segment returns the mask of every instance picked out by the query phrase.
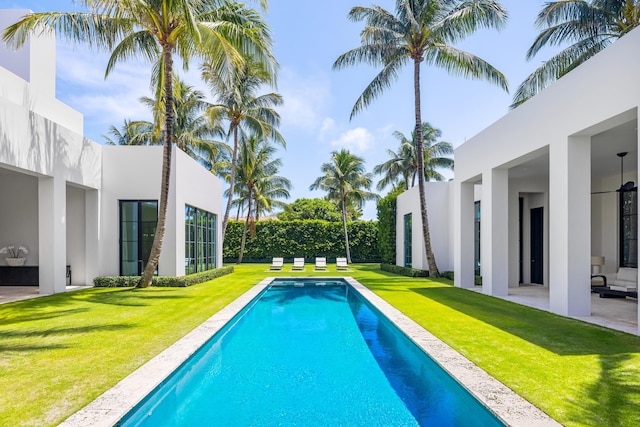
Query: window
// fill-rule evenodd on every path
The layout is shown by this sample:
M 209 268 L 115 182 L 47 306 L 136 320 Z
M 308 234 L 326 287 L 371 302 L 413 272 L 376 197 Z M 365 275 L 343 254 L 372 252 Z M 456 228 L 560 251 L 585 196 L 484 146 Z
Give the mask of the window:
M 404 267 L 412 267 L 412 214 L 411 213 L 404 215 Z
M 216 234 L 217 215 L 186 205 L 185 208 L 185 275 L 212 269 L 216 267 Z
M 120 200 L 120 275 L 127 276 L 134 276 L 141 275 L 148 261 L 156 230 L 158 215 L 158 202 L 150 200 L 145 201 L 137 200 Z
M 638 252 L 637 219 L 637 191 L 624 191 L 620 193 L 620 267 L 630 267 L 637 268 Z
M 480 249 L 481 245 L 480 236 L 480 228 L 481 206 L 481 202 L 477 200 L 474 204 L 474 271 L 476 276 L 480 276 Z

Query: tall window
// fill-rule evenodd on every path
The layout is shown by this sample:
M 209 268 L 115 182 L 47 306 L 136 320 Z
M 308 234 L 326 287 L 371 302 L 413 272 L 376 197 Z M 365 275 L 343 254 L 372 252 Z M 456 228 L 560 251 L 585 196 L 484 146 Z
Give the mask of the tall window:
M 140 201 L 142 200 L 120 200 L 120 275 L 126 276 L 131 275 L 141 275 L 145 267 L 148 262 L 157 224 L 158 214 L 158 202 L 154 200 Z
M 186 205 L 185 208 L 185 274 L 189 274 L 209 270 L 216 267 L 216 233 L 217 215 Z
M 404 215 L 404 267 L 412 267 L 412 214 L 411 213 Z
M 480 245 L 481 247 L 480 238 L 480 228 L 481 206 L 481 202 L 477 200 L 474 204 L 474 271 L 476 276 L 480 276 Z
M 620 267 L 632 267 L 637 268 L 638 250 L 637 215 L 637 191 L 626 191 L 620 193 Z

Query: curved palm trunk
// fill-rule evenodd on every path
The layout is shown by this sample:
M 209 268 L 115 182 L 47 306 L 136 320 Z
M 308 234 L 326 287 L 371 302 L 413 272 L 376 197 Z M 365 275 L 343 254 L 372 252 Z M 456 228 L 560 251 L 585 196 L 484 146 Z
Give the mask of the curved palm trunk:
M 238 259 L 237 264 L 241 264 L 243 258 L 243 254 L 245 249 L 247 232 L 249 227 L 249 223 L 250 219 L 252 206 L 251 207 L 251 202 L 252 192 L 249 188 L 248 199 L 248 205 L 247 216 L 244 227 L 243 232 L 241 243 L 240 251 Z
M 224 240 L 230 212 L 234 191 L 236 175 L 237 152 L 238 144 L 238 129 L 237 125 L 233 125 L 233 135 L 234 143 L 233 147 L 231 164 L 230 177 L 229 197 L 227 201 L 227 205 L 225 211 L 225 213 L 222 224 L 222 241 L 224 245 Z
M 342 208 L 342 216 L 344 232 L 345 240 L 345 245 L 347 261 L 348 264 L 351 264 L 350 249 L 348 234 L 347 225 L 346 199 L 344 192 L 343 191 L 341 196 Z
M 166 221 L 168 198 L 170 183 L 173 129 L 174 115 L 173 107 L 172 70 L 173 63 L 171 49 L 169 46 L 163 46 L 164 66 L 165 85 L 164 89 L 165 93 L 165 130 L 163 148 L 163 160 L 161 178 L 161 187 L 158 218 L 155 234 L 148 262 L 145 268 L 142 276 L 138 284 L 138 287 L 144 288 L 150 285 L 159 260 L 166 228 Z
M 420 96 L 420 70 L 421 58 L 414 58 L 414 80 L 415 102 L 415 113 L 416 153 L 418 165 L 417 172 L 420 200 L 422 229 L 430 276 L 435 277 L 440 276 L 436 263 L 431 244 L 426 203 L 425 189 L 424 165 L 422 131 L 421 109 Z

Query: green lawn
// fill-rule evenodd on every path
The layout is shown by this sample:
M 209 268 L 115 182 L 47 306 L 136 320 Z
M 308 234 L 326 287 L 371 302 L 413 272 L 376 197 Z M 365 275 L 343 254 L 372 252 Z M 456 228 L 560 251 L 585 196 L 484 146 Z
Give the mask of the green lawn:
M 329 273 L 315 273 L 308 264 L 305 273 L 267 272 L 268 265 L 243 265 L 236 268 L 236 273 L 191 288 L 109 289 L 91 289 L 8 304 L 0 306 L 0 425 L 55 425 L 85 405 L 266 276 L 279 275 L 338 275 L 332 265 Z M 453 287 L 448 280 L 413 279 L 382 272 L 373 265 L 355 265 L 349 273 L 440 338 L 565 425 L 630 426 L 640 425 L 640 337 L 586 324 Z

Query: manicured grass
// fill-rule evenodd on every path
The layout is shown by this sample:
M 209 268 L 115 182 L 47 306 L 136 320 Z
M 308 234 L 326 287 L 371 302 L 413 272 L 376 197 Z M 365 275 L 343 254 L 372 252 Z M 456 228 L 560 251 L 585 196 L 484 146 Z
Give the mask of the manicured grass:
M 331 264 L 329 272 L 313 272 L 313 265 L 308 265 L 304 273 L 291 273 L 288 266 L 281 272 L 269 272 L 267 264 L 238 266 L 235 273 L 190 288 L 110 289 L 91 289 L 8 304 L 0 306 L 0 425 L 55 425 L 85 405 L 266 276 L 341 276 Z M 346 274 L 356 278 L 440 338 L 562 423 L 568 425 L 640 425 L 640 337 L 579 322 L 450 286 L 447 280 L 414 279 L 381 272 L 375 265 L 356 265 Z

